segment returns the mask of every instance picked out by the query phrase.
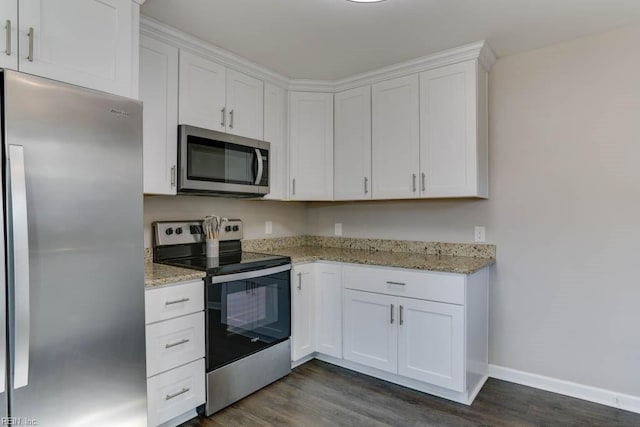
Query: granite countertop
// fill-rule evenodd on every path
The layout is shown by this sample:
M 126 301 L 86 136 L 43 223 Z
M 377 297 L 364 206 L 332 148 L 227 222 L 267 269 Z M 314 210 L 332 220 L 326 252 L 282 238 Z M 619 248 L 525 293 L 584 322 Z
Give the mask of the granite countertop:
M 145 288 L 151 288 L 171 284 L 201 279 L 205 277 L 205 272 L 196 270 L 176 267 L 154 263 L 150 261 L 145 261 Z
M 495 263 L 495 258 L 479 258 L 463 256 L 441 255 L 407 252 L 374 251 L 355 249 L 307 246 L 274 249 L 263 252 L 291 257 L 293 263 L 298 263 L 322 260 L 348 263 L 363 264 L 382 266 L 465 274 L 471 274 L 485 267 Z

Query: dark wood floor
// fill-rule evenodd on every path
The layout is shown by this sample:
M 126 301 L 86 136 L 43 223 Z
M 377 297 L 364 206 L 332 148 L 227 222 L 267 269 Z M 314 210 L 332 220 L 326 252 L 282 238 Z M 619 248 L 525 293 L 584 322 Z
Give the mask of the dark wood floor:
M 193 419 L 181 427 L 245 426 L 475 426 L 640 426 L 640 415 L 552 393 L 493 379 L 488 380 L 472 406 L 461 405 L 340 368 L 317 360 L 313 360 L 297 368 L 288 376 L 208 418 Z

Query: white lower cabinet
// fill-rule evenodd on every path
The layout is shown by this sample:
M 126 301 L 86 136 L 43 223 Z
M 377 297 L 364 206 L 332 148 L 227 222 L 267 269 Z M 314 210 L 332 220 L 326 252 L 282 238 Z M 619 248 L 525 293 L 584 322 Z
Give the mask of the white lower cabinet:
M 292 314 L 292 360 L 296 361 L 312 354 L 315 350 L 315 335 L 314 300 L 315 286 L 314 264 L 311 263 L 294 266 L 291 272 Z
M 342 342 L 342 284 L 341 279 L 342 269 L 341 265 L 326 263 L 315 263 L 315 321 L 316 343 L 316 352 L 339 358 L 342 358 L 343 353 Z
M 174 426 L 186 421 L 185 416 L 192 412 L 195 417 L 195 408 L 205 403 L 205 369 L 204 284 L 202 280 L 148 289 L 145 292 L 146 344 L 148 416 L 148 426 Z

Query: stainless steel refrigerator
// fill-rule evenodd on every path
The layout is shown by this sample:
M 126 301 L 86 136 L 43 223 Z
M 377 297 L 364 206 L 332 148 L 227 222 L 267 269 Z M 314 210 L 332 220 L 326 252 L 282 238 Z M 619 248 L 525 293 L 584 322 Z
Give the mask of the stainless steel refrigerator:
M 0 278 L 0 417 L 13 417 L 2 422 L 22 425 L 57 426 L 146 426 L 142 185 L 142 110 L 139 102 L 7 70 L 0 70 L 3 173 L 2 236 Z

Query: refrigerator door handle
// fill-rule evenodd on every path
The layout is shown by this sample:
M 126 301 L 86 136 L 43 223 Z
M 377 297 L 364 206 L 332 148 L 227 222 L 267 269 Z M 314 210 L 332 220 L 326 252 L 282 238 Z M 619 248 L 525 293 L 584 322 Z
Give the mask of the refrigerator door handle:
M 9 145 L 10 193 L 10 204 L 12 223 L 12 241 L 11 241 L 13 260 L 15 311 L 15 360 L 13 384 L 14 389 L 28 385 L 29 362 L 30 317 L 29 244 L 27 207 L 26 176 L 23 146 L 15 145 Z

